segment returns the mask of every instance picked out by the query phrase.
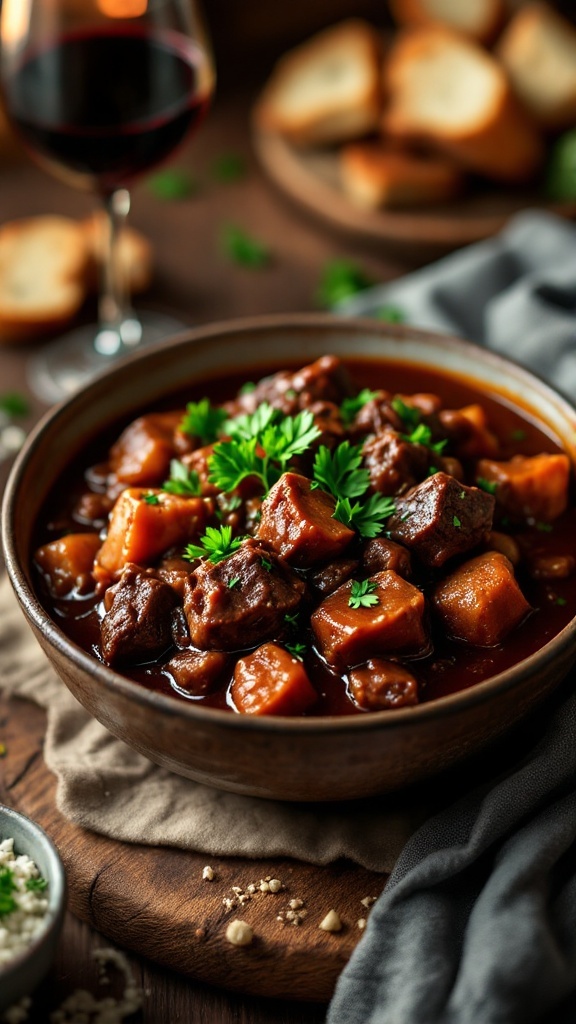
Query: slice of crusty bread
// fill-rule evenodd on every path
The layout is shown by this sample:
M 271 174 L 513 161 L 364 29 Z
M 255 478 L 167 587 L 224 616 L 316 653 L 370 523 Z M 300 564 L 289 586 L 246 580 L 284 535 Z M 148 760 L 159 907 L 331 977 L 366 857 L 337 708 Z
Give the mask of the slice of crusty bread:
M 500 40 L 496 51 L 506 70 L 514 89 L 526 106 L 544 126 L 560 129 L 576 125 L 576 28 L 565 18 L 545 2 L 533 2 L 520 9 L 510 22 Z
M 134 294 L 143 292 L 151 285 L 153 274 L 153 248 L 148 239 L 130 226 L 126 226 L 122 231 L 119 242 L 119 258 L 122 271 L 125 276 L 129 292 Z M 93 215 L 80 223 L 84 233 L 89 255 L 87 282 L 89 288 L 94 291 L 98 291 L 101 265 L 103 257 L 106 224 L 104 212 Z
M 310 145 L 344 141 L 366 134 L 377 127 L 381 105 L 381 48 L 379 34 L 367 23 L 357 19 L 349 19 L 321 32 L 281 58 L 266 85 L 255 111 L 255 123 L 260 130 L 278 132 L 297 144 Z
M 390 0 L 390 11 L 399 25 L 416 26 L 435 24 L 445 25 L 483 42 L 493 39 L 505 19 L 505 6 L 503 0 Z
M 33 339 L 46 333 L 58 330 L 76 315 L 86 296 L 86 278 L 89 256 L 83 230 L 78 223 L 68 218 L 56 216 L 40 216 L 5 223 L 0 229 L 0 342 Z
M 383 130 L 392 136 L 407 141 L 426 141 L 472 170 L 496 179 L 519 181 L 530 178 L 538 168 L 543 155 L 541 134 L 533 120 L 515 97 L 501 66 L 487 51 L 462 35 L 439 25 L 400 33 L 388 56 L 385 68 L 385 86 L 387 97 L 383 119 Z
M 339 156 L 340 176 L 343 187 L 354 203 L 364 208 L 421 206 L 451 200 L 460 193 L 463 183 L 463 172 L 450 159 L 439 156 L 423 156 L 392 150 L 381 142 L 355 142 L 342 147 Z

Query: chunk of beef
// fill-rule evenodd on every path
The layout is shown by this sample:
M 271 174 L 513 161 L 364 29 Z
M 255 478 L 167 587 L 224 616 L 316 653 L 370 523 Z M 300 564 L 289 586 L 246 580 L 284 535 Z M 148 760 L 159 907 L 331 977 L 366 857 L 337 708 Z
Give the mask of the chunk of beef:
M 398 663 L 375 658 L 369 661 L 364 665 L 352 670 L 349 675 L 348 687 L 350 695 L 359 706 L 368 710 L 389 710 L 417 704 L 419 700 L 417 678 L 407 669 Z
M 161 654 L 171 644 L 171 622 L 172 612 L 177 602 L 177 596 L 172 588 L 138 566 L 128 564 L 117 584 L 107 589 L 105 605 L 107 610 L 101 622 L 101 647 L 104 660 L 111 665 L 128 665 L 149 661 Z
M 240 713 L 256 715 L 299 715 L 317 701 L 317 694 L 309 679 L 304 666 L 300 660 L 290 654 L 288 650 L 275 643 L 266 643 L 251 654 L 239 660 L 236 665 L 230 693 L 235 709 Z
M 568 578 L 573 574 L 576 567 L 576 559 L 571 555 L 565 555 L 557 554 L 555 555 L 535 555 L 530 559 L 529 570 L 531 577 L 535 579 L 555 580 Z
M 353 531 L 333 517 L 335 502 L 331 496 L 318 488 L 312 489 L 310 480 L 299 474 L 289 472 L 284 474 L 271 490 L 262 505 L 260 523 L 256 535 L 267 543 L 292 565 L 303 569 L 336 558 L 343 553 L 355 536 Z
M 566 454 L 541 454 L 533 457 L 517 455 L 507 462 L 499 462 L 483 459 L 478 462 L 476 470 L 477 479 L 482 478 L 496 484 L 496 502 L 509 514 L 516 517 L 551 522 L 564 512 L 568 504 L 568 490 L 570 475 L 570 462 Z
M 484 407 L 480 403 L 475 403 L 457 410 L 442 410 L 439 414 L 439 420 L 446 436 L 450 439 L 451 445 L 460 458 L 466 459 L 484 457 L 493 457 L 498 454 L 499 448 L 498 438 L 490 430 L 487 413 Z
M 215 564 L 203 560 L 191 575 L 185 589 L 184 605 L 193 645 L 203 650 L 219 650 L 230 651 L 244 649 L 282 634 L 285 616 L 296 612 L 305 593 L 305 584 L 290 568 L 285 561 L 269 549 L 252 539 L 243 542 L 240 548 L 229 557 Z
M 439 421 L 436 413 L 441 407 L 441 400 L 437 395 L 425 393 L 417 393 L 410 395 L 400 395 L 381 390 L 376 392 L 373 398 L 362 406 L 349 429 L 354 439 L 359 439 L 369 434 L 376 434 L 390 427 L 399 433 L 409 433 L 420 421 L 431 428 L 435 441 L 445 436 L 439 429 Z M 408 423 L 398 410 L 399 403 L 414 411 L 413 421 Z
M 389 428 L 378 434 L 364 445 L 363 452 L 364 464 L 369 473 L 371 486 L 376 491 L 388 496 L 401 494 L 428 476 L 431 467 L 438 464 L 438 456 L 427 447 L 418 443 L 412 443 L 403 439 L 400 434 Z
M 107 536 L 96 556 L 94 572 L 98 579 L 110 577 L 127 563 L 150 564 L 169 547 L 192 541 L 202 532 L 208 517 L 208 507 L 202 498 L 189 498 L 160 491 L 143 491 L 138 488 L 131 488 L 123 491 L 115 504 L 111 515 Z
M 285 415 L 295 415 L 298 411 L 310 407 L 316 402 L 329 402 L 339 406 L 344 397 L 352 394 L 353 390 L 347 372 L 340 359 L 332 355 L 326 355 L 295 372 L 283 371 L 261 380 L 253 390 L 240 394 L 234 402 L 228 403 L 227 408 L 231 416 L 243 413 L 253 413 L 264 402 L 282 410 Z
M 122 433 L 110 451 L 110 467 L 113 478 L 122 482 L 126 486 L 159 486 L 167 478 L 171 459 L 176 455 L 175 434 L 184 414 L 180 410 L 162 413 L 154 413 L 141 416 L 130 424 Z
M 113 506 L 114 502 L 107 494 L 95 493 L 88 491 L 81 495 L 74 508 L 72 515 L 75 521 L 79 523 L 89 525 L 98 530 L 102 529 L 106 524 L 110 512 Z
M 506 557 L 498 552 L 486 552 L 464 563 L 437 585 L 433 594 L 433 606 L 447 633 L 451 636 L 477 646 L 486 647 L 495 646 L 528 615 L 531 609 L 516 581 L 512 565 Z
M 98 533 L 86 533 L 70 534 L 41 546 L 35 553 L 34 560 L 41 571 L 52 595 L 60 598 L 77 594 L 87 594 L 94 590 L 95 580 L 92 571 L 95 556 L 101 544 Z
M 439 568 L 451 557 L 464 553 L 477 545 L 491 529 L 495 501 L 493 495 L 474 487 L 467 487 L 445 473 L 440 472 L 428 478 L 396 501 L 396 512 L 387 520 L 387 528 L 391 538 L 409 548 L 425 565 Z
M 326 595 L 333 592 L 347 580 L 351 578 L 359 568 L 359 563 L 357 559 L 339 559 L 333 561 L 310 574 L 310 581 L 313 585 L 321 594 Z
M 322 602 L 311 617 L 311 624 L 321 654 L 330 666 L 341 671 L 365 662 L 369 658 L 390 655 L 421 655 L 429 649 L 429 640 L 425 620 L 425 598 L 419 590 L 389 569 L 371 577 L 374 588 L 373 595 L 378 602 L 369 607 L 352 607 L 350 603 L 353 581 L 347 582 Z
M 409 551 L 401 545 L 384 537 L 377 537 L 368 541 L 363 548 L 361 565 L 364 574 L 371 576 L 375 574 L 389 569 L 394 570 L 397 574 L 405 579 L 410 579 L 412 575 L 411 557 Z
M 178 688 L 184 691 L 190 696 L 201 697 L 213 692 L 218 686 L 229 663 L 229 659 L 226 654 L 216 651 L 197 651 L 189 649 L 181 651 L 174 655 L 166 665 L 167 670 Z

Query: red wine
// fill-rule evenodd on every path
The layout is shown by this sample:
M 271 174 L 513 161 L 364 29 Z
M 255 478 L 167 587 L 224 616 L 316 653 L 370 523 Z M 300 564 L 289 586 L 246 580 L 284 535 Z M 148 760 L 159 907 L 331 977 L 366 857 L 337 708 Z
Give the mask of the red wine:
M 153 34 L 144 28 L 118 26 L 62 36 L 54 45 L 26 53 L 13 73 L 3 81 L 4 96 L 9 114 L 30 152 L 60 175 L 107 193 L 137 177 L 167 156 L 203 116 L 210 98 L 210 87 L 199 83 L 207 77 L 201 74 L 202 51 L 183 36 L 173 33 Z

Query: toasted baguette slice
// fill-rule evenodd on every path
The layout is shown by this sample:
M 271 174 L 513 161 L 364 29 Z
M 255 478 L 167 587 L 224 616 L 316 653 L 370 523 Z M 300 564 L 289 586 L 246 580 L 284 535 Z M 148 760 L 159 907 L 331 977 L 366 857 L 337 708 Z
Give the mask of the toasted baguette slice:
M 376 30 L 362 20 L 350 19 L 322 32 L 287 54 L 278 62 L 255 110 L 255 123 L 260 130 L 278 132 L 298 145 L 311 145 L 345 141 L 366 134 L 377 127 L 381 106 L 381 53 L 380 38 Z
M 540 130 L 514 95 L 500 64 L 477 44 L 446 28 L 434 26 L 410 31 L 398 36 L 386 62 L 385 82 L 388 99 L 383 118 L 383 131 L 403 141 L 426 141 L 472 170 L 496 179 L 520 181 L 530 178 L 538 168 L 544 153 Z
M 76 315 L 86 296 L 86 275 L 88 264 L 88 252 L 83 230 L 76 221 L 58 216 L 40 216 L 6 223 L 0 228 L 0 342 L 28 340 L 60 329 Z
M 494 38 L 505 18 L 505 6 L 503 0 L 390 0 L 390 10 L 395 20 L 402 26 L 419 26 L 435 24 L 445 25 L 481 42 L 486 42 Z
M 120 264 L 127 283 L 128 290 L 133 294 L 145 291 L 151 285 L 153 274 L 153 246 L 141 233 L 130 227 L 124 227 L 119 242 L 119 254 Z M 88 287 L 95 292 L 99 287 L 100 268 L 102 264 L 104 245 L 105 217 L 103 213 L 98 213 L 80 223 L 84 233 L 89 255 L 89 262 L 87 280 Z
M 419 156 L 392 150 L 382 143 L 359 142 L 348 144 L 342 147 L 339 155 L 340 175 L 343 188 L 355 204 L 366 208 L 420 206 L 451 200 L 460 193 L 463 183 L 463 173 L 449 158 L 430 156 Z
M 507 27 L 498 44 L 497 53 L 507 72 L 513 87 L 517 94 L 539 122 L 546 127 L 561 129 L 576 124 L 576 28 L 565 18 L 546 3 L 534 2 L 519 10 Z

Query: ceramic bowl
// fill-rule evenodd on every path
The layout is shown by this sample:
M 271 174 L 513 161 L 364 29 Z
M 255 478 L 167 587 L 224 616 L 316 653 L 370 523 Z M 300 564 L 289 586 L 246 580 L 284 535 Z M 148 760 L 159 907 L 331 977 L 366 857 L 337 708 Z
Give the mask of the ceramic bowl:
M 0 841 L 13 838 L 15 854 L 25 854 L 34 861 L 41 874 L 48 882 L 47 894 L 48 907 L 40 934 L 26 949 L 0 968 L 0 1013 L 32 991 L 47 973 L 52 963 L 63 922 L 66 905 L 66 886 L 64 869 L 55 846 L 40 826 L 20 813 L 0 805 Z
M 390 712 L 331 718 L 289 718 L 237 715 L 188 703 L 149 691 L 95 660 L 69 640 L 44 610 L 36 593 L 30 565 L 34 526 L 48 491 L 73 456 L 108 424 L 135 415 L 189 382 L 219 375 L 223 369 L 245 369 L 248 378 L 256 365 L 304 364 L 325 353 L 407 361 L 456 374 L 518 402 L 559 437 L 576 466 L 576 412 L 559 394 L 525 370 L 495 355 L 454 338 L 375 322 L 312 315 L 272 317 L 221 324 L 191 332 L 127 358 L 46 416 L 29 439 L 16 462 L 7 489 L 3 513 L 3 537 L 7 567 L 17 595 L 32 628 L 60 677 L 89 712 L 121 739 L 167 769 L 209 785 L 244 794 L 295 801 L 327 801 L 357 798 L 395 790 L 424 778 L 472 754 L 508 730 L 559 684 L 576 658 L 576 619 L 540 650 L 513 667 L 465 691 L 427 703 Z

